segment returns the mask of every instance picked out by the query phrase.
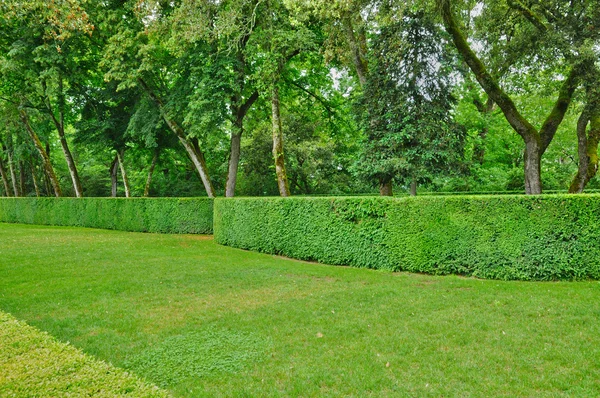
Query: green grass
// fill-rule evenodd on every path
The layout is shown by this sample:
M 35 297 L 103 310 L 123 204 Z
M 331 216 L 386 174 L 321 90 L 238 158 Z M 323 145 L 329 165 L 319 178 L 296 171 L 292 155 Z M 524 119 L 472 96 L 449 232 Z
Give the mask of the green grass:
M 104 397 L 124 396 L 133 398 L 168 397 L 167 392 L 144 382 L 137 377 L 103 362 L 96 360 L 67 344 L 59 342 L 47 334 L 29 326 L 7 314 L 0 312 L 0 384 L 0 397 L 81 397 L 85 396 Z
M 179 396 L 356 396 L 433 396 L 537 396 L 600 396 L 600 284 L 596 282 L 556 283 L 488 281 L 450 276 L 440 277 L 311 264 L 216 245 L 209 236 L 160 235 L 74 228 L 29 226 L 0 224 L 0 308 L 96 357 L 133 372 Z

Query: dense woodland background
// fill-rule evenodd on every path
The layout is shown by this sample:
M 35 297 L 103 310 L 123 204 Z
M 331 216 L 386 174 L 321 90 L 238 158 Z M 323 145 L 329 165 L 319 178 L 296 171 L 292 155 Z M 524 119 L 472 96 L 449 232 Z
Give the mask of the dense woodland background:
M 600 1 L 594 0 L 389 1 L 385 0 L 211 0 L 103 0 L 1 0 L 0 9 L 0 193 L 5 196 L 139 196 L 296 195 L 374 193 L 385 195 L 431 191 L 519 191 L 537 195 L 543 190 L 581 191 L 599 187 L 597 146 L 600 139 Z

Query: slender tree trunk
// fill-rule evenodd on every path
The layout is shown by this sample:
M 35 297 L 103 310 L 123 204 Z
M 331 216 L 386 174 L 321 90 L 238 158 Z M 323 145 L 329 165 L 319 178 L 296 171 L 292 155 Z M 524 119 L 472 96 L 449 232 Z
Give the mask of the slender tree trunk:
M 149 195 L 150 187 L 153 175 L 154 170 L 158 160 L 159 154 L 159 152 L 158 147 L 154 152 L 151 164 L 149 169 L 143 196 L 148 197 Z
M 525 141 L 526 147 L 524 153 L 524 163 L 525 185 L 525 193 L 529 195 L 538 195 L 542 193 L 541 174 L 541 151 L 539 142 L 534 138 Z
M 197 151 L 187 138 L 183 129 L 178 124 L 178 123 L 169 116 L 164 108 L 163 102 L 150 88 L 143 79 L 139 79 L 139 83 L 152 100 L 153 100 L 159 109 L 161 115 L 172 132 L 176 134 L 180 142 L 184 147 L 196 169 L 202 181 L 208 196 L 209 197 L 213 198 L 215 195 L 214 189 L 208 173 L 203 153 Z
M 58 133 L 61 146 L 63 153 L 71 178 L 75 194 L 78 198 L 83 197 L 83 191 L 75 161 L 70 150 L 65 134 L 64 111 L 65 102 L 63 88 L 63 81 L 62 76 L 59 76 L 58 83 L 58 87 L 59 91 L 58 96 L 58 119 L 52 106 L 50 99 L 46 96 L 46 106 Z M 46 86 L 43 82 L 44 91 L 46 91 Z
M 25 185 L 25 168 L 24 164 L 21 160 L 19 163 L 19 190 L 21 193 L 21 195 L 25 196 L 26 192 Z
M 31 164 L 30 162 L 30 169 L 33 183 L 36 194 L 36 197 L 40 197 L 40 191 L 36 176 L 35 169 L 32 162 Z
M 345 36 L 350 50 L 350 54 L 361 86 L 364 87 L 367 81 L 368 66 L 363 53 L 362 53 L 360 44 L 356 36 L 352 22 L 350 13 L 346 13 L 342 18 L 342 24 Z
M 59 136 L 61 145 L 63 152 L 69 171 L 72 181 L 76 197 L 80 198 L 83 197 L 83 192 L 76 165 L 73 158 L 68 145 L 64 132 L 63 128 L 59 129 Z
M 247 113 L 259 96 L 258 92 L 256 90 L 245 102 L 241 103 L 241 99 L 235 97 L 231 100 L 236 105 L 231 108 L 232 118 L 234 120 L 231 140 L 229 161 L 225 195 L 227 197 L 233 197 L 235 194 L 235 190 L 237 179 L 237 175 L 241 151 L 241 140 L 243 132 L 243 122 Z
M 9 168 L 14 197 L 19 197 L 20 195 L 18 188 L 18 186 L 15 169 L 14 164 L 13 155 L 10 150 L 7 152 Z
M 2 159 L 0 159 L 0 173 L 3 183 L 5 194 L 8 197 L 12 196 L 11 195 L 10 187 L 8 179 L 4 165 L 2 161 Z
M 393 185 L 391 180 L 381 180 L 379 186 L 380 196 L 393 196 Z
M 225 197 L 233 197 L 235 194 L 235 190 L 240 157 L 241 151 L 241 145 L 242 129 L 239 119 L 234 125 L 234 130 L 231 137 L 230 144 L 230 154 L 228 167 L 228 171 L 226 183 L 226 188 Z
M 125 192 L 125 197 L 129 198 L 131 195 L 130 190 L 130 186 L 123 159 L 124 154 L 124 150 L 117 150 L 117 157 L 119 166 L 121 173 L 122 178 Z
M 44 169 L 44 173 L 43 171 L 42 176 L 45 192 L 45 196 L 50 196 L 54 195 L 54 193 L 50 183 L 50 180 L 47 174 Z
M 276 174 L 279 192 L 281 197 L 286 197 L 290 196 L 289 186 L 285 166 L 284 150 L 282 124 L 280 114 L 280 110 L 279 91 L 277 86 L 274 86 L 272 93 L 272 113 L 273 135 L 273 154 L 275 165 Z
M 417 194 L 417 182 L 416 178 L 413 178 L 411 182 L 410 189 L 410 196 L 416 196 Z
M 29 121 L 27 114 L 24 110 L 21 110 L 20 113 L 21 120 L 34 144 L 35 147 L 42 160 L 42 164 L 46 175 L 50 180 L 50 182 L 54 191 L 54 195 L 58 197 L 62 196 L 60 185 L 55 173 L 48 154 L 37 134 L 33 129 Z
M 578 171 L 571 184 L 569 189 L 569 193 L 582 193 L 590 180 L 596 176 L 599 167 L 598 146 L 600 139 L 600 113 L 591 114 L 584 110 L 579 118 L 577 126 L 578 144 L 578 159 L 579 157 Z M 587 131 L 588 122 L 590 126 L 589 134 Z
M 115 154 L 115 157 L 109 169 L 111 178 L 111 197 L 117 197 L 118 185 L 118 158 Z

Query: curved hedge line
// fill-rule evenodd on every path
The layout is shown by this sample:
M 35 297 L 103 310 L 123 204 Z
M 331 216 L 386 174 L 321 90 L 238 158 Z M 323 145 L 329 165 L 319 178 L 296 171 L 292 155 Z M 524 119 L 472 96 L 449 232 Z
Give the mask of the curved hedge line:
M 212 234 L 213 200 L 208 198 L 1 198 L 0 203 L 0 222 L 65 226 L 74 226 L 142 232 L 173 233 L 189 233 Z
M 307 260 L 371 268 L 440 274 L 470 275 L 482 278 L 524 280 L 559 280 L 600 279 L 600 195 L 547 195 L 543 196 L 491 196 L 388 198 L 373 197 L 319 198 L 252 198 L 216 199 L 214 211 L 214 231 L 216 242 L 226 245 Z

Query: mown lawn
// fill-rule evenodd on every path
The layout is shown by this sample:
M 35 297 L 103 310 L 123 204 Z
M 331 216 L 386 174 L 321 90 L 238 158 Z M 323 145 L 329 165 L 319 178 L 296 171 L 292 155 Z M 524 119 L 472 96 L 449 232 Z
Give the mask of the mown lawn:
M 94 397 L 99 398 L 120 396 L 134 398 L 168 398 L 168 393 L 144 382 L 129 372 L 112 366 L 82 353 L 74 347 L 63 342 L 59 342 L 49 335 L 15 319 L 10 315 L 0 311 L 0 397 Z
M 219 246 L 206 236 L 144 234 L 97 230 L 0 224 L 0 309 L 103 360 L 132 371 L 178 396 L 378 396 L 507 396 L 600 396 L 600 286 L 599 282 L 559 283 L 506 282 L 385 272 L 311 264 Z

